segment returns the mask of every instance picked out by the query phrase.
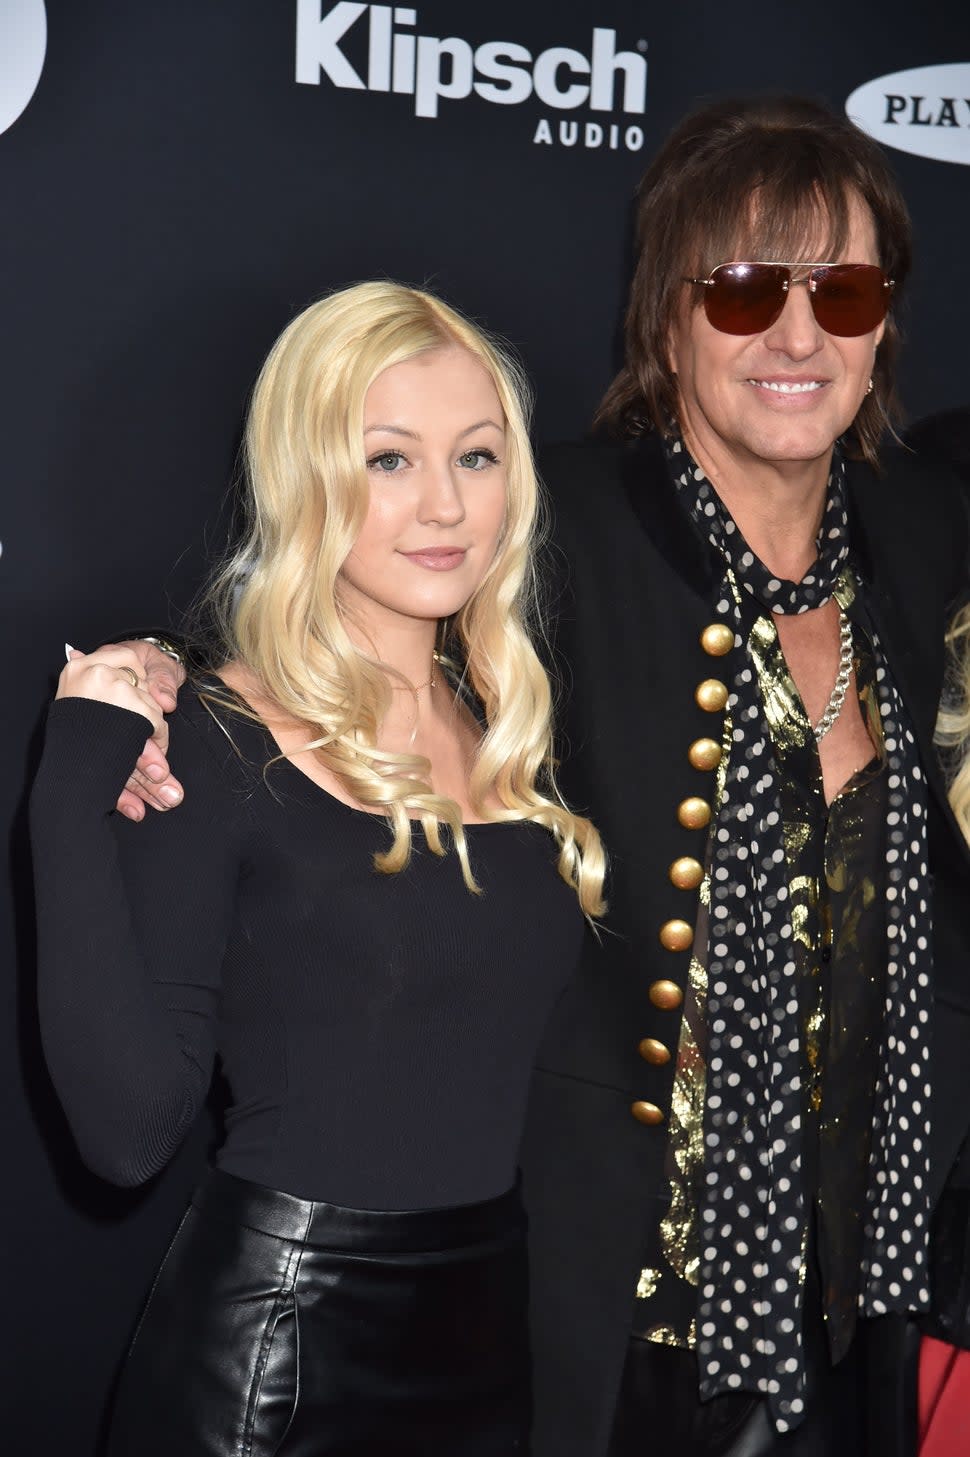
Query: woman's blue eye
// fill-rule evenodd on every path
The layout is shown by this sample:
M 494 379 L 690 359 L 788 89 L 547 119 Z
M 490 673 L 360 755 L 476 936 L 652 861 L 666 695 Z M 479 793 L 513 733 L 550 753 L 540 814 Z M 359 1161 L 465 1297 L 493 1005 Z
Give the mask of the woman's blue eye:
M 481 448 L 477 448 L 464 453 L 459 458 L 459 462 L 463 467 L 475 470 L 483 470 L 486 466 L 497 464 L 497 457 L 492 450 Z
M 385 474 L 397 474 L 410 463 L 402 452 L 395 450 L 386 450 L 371 456 L 366 463 L 369 469 Z M 498 463 L 498 458 L 492 450 L 485 448 L 476 448 L 463 453 L 458 458 L 458 463 L 464 470 L 481 471 L 490 466 Z
M 384 473 L 396 473 L 400 463 L 404 461 L 403 455 L 397 451 L 385 451 L 370 458 L 367 463 L 369 468 L 375 468 Z

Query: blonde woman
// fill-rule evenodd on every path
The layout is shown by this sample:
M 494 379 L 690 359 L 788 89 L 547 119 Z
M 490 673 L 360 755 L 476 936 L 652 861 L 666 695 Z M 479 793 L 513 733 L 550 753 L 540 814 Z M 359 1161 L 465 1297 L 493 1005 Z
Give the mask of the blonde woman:
M 128 647 L 74 655 L 62 674 L 32 804 L 39 923 L 41 1017 L 50 1068 L 85 1161 L 108 1180 L 137 1185 L 163 1166 L 198 1113 L 218 1058 L 232 1090 L 226 1137 L 165 1258 L 124 1369 L 109 1446 L 112 1457 L 413 1453 L 489 1457 L 526 1451 L 529 1407 L 522 1216 L 516 1186 L 516 1157 L 530 1068 L 541 1028 L 578 955 L 584 918 L 600 913 L 604 857 L 595 829 L 563 806 L 552 777 L 549 688 L 529 636 L 537 497 L 520 376 L 496 347 L 437 299 L 390 283 L 370 283 L 340 292 L 300 314 L 275 344 L 256 384 L 246 434 L 249 533 L 210 591 L 213 672 L 192 678 L 171 724 L 171 761 L 187 791 L 180 808 L 136 827 L 111 810 L 158 711 Z

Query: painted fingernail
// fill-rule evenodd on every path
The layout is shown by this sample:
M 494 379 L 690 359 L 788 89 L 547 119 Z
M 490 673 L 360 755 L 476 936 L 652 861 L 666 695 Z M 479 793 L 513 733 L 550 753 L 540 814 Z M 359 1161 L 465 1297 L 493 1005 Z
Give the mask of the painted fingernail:
M 69 663 L 71 660 L 71 655 L 77 650 L 71 645 L 65 642 L 64 646 L 65 658 Z
M 170 805 L 175 805 L 181 802 L 182 798 L 182 793 L 173 786 L 167 786 L 159 790 L 159 795 L 163 799 Z

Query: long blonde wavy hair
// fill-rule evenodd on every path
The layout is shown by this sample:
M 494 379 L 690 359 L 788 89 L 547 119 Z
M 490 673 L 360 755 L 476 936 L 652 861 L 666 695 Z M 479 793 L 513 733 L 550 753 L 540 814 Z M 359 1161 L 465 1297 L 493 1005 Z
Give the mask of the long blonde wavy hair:
M 947 681 L 935 728 L 935 741 L 949 759 L 948 794 L 955 817 L 966 838 L 970 841 L 970 604 L 966 604 L 956 614 L 947 633 L 948 657 Z
M 379 748 L 381 724 L 390 702 L 390 668 L 354 645 L 340 607 L 340 572 L 367 515 L 369 492 L 363 441 L 365 393 L 382 370 L 430 351 L 459 345 L 482 363 L 493 382 L 505 414 L 507 502 L 502 535 L 493 561 L 472 598 L 443 627 L 446 652 L 484 711 L 485 725 L 470 777 L 470 800 L 478 818 L 493 821 L 533 820 L 550 830 L 558 846 L 558 873 L 575 889 L 586 916 L 601 915 L 605 857 L 598 833 L 588 820 L 570 811 L 556 787 L 553 758 L 551 690 L 530 634 L 537 629 L 535 548 L 542 503 L 528 438 L 529 389 L 521 371 L 500 346 L 433 295 L 394 283 L 377 281 L 346 288 L 310 306 L 289 324 L 271 350 L 254 387 L 244 438 L 246 528 L 241 542 L 218 572 L 202 604 L 218 633 L 220 655 L 248 667 L 273 705 L 309 728 L 307 744 L 359 805 L 386 813 L 393 839 L 373 863 L 384 873 L 399 873 L 409 862 L 415 818 L 434 854 L 445 854 L 444 827 L 460 860 L 465 884 L 477 892 L 458 803 L 432 791 L 428 758 Z M 488 805 L 492 794 L 503 808 Z

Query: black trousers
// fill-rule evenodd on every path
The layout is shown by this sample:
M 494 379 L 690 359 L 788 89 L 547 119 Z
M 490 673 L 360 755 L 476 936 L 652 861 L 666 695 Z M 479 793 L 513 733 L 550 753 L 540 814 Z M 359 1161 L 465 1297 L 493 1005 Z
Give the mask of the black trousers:
M 630 1338 L 608 1457 L 759 1457 L 916 1457 L 916 1375 L 919 1336 L 914 1324 L 901 1315 L 859 1321 L 850 1350 L 835 1367 L 828 1358 L 817 1280 L 813 1271 L 808 1281 L 804 1335 L 807 1373 L 806 1418 L 797 1429 L 782 1435 L 775 1434 L 764 1399 L 748 1393 L 727 1393 L 701 1403 L 698 1394 L 698 1366 L 693 1352 Z
M 122 1375 L 108 1446 L 109 1457 L 511 1457 L 527 1455 L 530 1401 L 523 1213 L 515 1191 L 483 1204 L 417 1212 L 364 1211 L 305 1201 L 214 1171 L 195 1194 L 157 1278 Z

